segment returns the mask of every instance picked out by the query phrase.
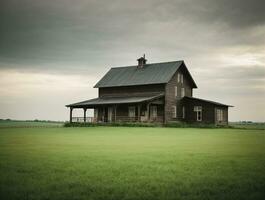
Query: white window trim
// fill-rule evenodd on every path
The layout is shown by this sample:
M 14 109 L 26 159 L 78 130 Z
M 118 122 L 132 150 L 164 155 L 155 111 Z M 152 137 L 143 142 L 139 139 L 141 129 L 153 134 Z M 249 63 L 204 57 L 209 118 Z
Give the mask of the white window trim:
M 183 85 L 184 80 L 183 82 L 183 74 L 181 74 L 181 82 Z
M 198 121 L 202 121 L 202 116 L 203 118 L 202 113 L 202 106 L 194 106 L 194 112 L 196 112 L 196 120 Z M 199 117 L 199 112 L 200 114 L 200 120 Z
M 181 97 L 184 97 L 185 95 L 185 88 L 183 86 L 181 89 Z
M 175 86 L 175 97 L 178 97 L 178 88 L 179 87 Z
M 131 118 L 135 117 L 135 106 L 129 106 L 128 109 L 128 117 L 132 117 Z
M 178 83 L 179 83 L 181 79 L 181 75 L 182 74 L 178 73 L 178 76 L 177 80 L 178 78 Z

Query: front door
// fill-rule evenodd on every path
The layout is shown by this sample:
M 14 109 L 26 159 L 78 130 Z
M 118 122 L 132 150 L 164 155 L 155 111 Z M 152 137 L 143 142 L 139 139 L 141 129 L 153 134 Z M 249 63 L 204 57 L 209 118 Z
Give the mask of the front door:
M 108 107 L 108 122 L 112 122 L 112 112 L 113 114 L 112 110 L 113 111 L 112 107 Z

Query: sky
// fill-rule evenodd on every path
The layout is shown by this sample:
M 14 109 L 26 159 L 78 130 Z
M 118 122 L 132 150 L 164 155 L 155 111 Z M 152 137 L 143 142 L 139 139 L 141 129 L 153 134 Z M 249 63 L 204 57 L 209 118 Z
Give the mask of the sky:
M 97 97 L 97 89 L 93 88 L 97 81 L 112 67 L 132 65 L 136 65 L 136 59 L 145 53 L 148 63 L 180 60 L 184 60 L 198 87 L 194 92 L 194 96 L 233 105 L 229 113 L 229 121 L 251 120 L 256 121 L 265 121 L 265 0 L 143 0 L 139 1 L 115 0 L 1 0 L 0 5 L 0 118 L 24 119 L 69 120 L 69 111 L 64 105 Z M 74 116 L 82 116 L 81 111 L 74 111 Z

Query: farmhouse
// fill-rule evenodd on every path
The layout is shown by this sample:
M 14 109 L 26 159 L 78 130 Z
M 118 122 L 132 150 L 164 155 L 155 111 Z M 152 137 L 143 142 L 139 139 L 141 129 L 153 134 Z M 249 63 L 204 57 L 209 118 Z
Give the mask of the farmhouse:
M 182 121 L 190 123 L 195 123 L 228 124 L 228 105 L 216 102 L 193 97 L 193 89 L 198 88 L 195 82 L 183 61 L 178 61 L 158 63 L 152 63 L 148 64 L 144 56 L 136 60 L 138 64 L 134 66 L 111 68 L 94 87 L 98 89 L 98 98 L 88 100 L 67 105 L 70 109 L 70 122 L 121 122 L 143 122 L 166 123 L 176 121 Z M 72 117 L 72 110 L 79 108 L 84 109 L 84 117 Z M 94 117 L 90 118 L 86 117 L 86 113 L 87 109 L 94 109 Z

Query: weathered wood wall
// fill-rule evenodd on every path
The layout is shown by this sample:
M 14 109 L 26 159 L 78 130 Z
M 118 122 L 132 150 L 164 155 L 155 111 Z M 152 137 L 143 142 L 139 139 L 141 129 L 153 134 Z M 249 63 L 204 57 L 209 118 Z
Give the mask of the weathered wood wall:
M 181 88 L 185 88 L 185 96 L 187 96 L 191 97 L 192 95 L 192 90 L 191 83 L 189 79 L 187 79 L 187 73 L 182 66 L 177 71 L 173 76 L 170 81 L 166 84 L 165 89 L 165 123 L 172 121 L 178 121 L 182 119 L 182 109 L 180 104 L 181 96 Z M 177 117 L 175 118 L 172 117 L 173 113 L 172 105 L 173 106 L 177 105 Z M 183 83 L 179 82 L 178 81 L 178 73 L 184 74 L 183 75 Z M 178 96 L 176 98 L 175 95 L 175 86 L 177 86 L 177 92 Z
M 164 92 L 164 85 L 166 84 L 153 84 L 151 85 L 130 86 L 116 87 L 99 88 L 98 93 L 99 91 L 99 97 L 108 96 L 143 96 L 160 94 L 160 93 Z

